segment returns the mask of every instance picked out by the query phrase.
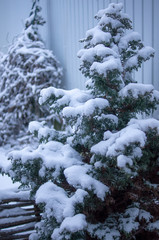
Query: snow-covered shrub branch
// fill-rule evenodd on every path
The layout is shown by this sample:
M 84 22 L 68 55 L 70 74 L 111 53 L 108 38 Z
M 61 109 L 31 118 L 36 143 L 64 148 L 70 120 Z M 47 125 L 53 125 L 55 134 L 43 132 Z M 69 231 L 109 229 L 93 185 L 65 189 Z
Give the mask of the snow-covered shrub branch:
M 50 114 L 47 108 L 43 109 L 38 102 L 40 91 L 45 87 L 54 86 L 58 87 L 61 85 L 62 71 L 60 64 L 52 52 L 46 48 L 44 43 L 42 40 L 38 30 L 39 25 L 43 25 L 45 22 L 40 14 L 41 8 L 38 0 L 34 0 L 32 9 L 30 15 L 25 22 L 25 27 L 23 31 L 9 48 L 7 54 L 2 58 L 1 67 L 0 98 L 0 145 L 5 143 L 11 137 L 17 138 L 18 134 L 26 131 L 26 128 L 29 122 L 40 117 L 45 117 Z
M 43 122 L 31 122 L 29 126 L 30 131 L 36 135 L 40 141 L 38 149 L 26 148 L 20 151 L 13 151 L 9 156 L 11 162 L 8 173 L 14 181 L 19 181 L 24 185 L 30 186 L 37 202 L 42 210 L 42 221 L 36 225 L 37 233 L 29 239 L 78 240 L 117 240 L 144 239 L 146 235 L 151 239 L 157 240 L 159 236 L 158 218 L 159 206 L 159 180 L 158 176 L 159 168 L 159 121 L 151 118 L 137 120 L 137 114 L 148 113 L 154 110 L 159 102 L 159 92 L 150 85 L 138 84 L 132 77 L 132 71 L 138 69 L 142 63 L 154 55 L 154 49 L 144 46 L 138 33 L 131 31 L 133 25 L 127 14 L 122 12 L 122 4 L 111 3 L 107 9 L 99 11 L 96 17 L 98 21 L 97 26 L 87 32 L 84 41 L 84 48 L 77 53 L 81 60 L 81 70 L 85 76 L 89 78 L 86 83 L 86 90 L 64 90 L 51 87 L 42 90 L 39 101 L 41 105 L 49 105 L 52 112 L 63 120 L 63 126 L 61 131 L 50 128 Z

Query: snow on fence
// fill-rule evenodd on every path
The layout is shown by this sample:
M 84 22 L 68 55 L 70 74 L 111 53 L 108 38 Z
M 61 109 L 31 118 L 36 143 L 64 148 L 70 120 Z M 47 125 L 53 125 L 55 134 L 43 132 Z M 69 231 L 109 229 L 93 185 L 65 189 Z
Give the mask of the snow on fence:
M 36 222 L 40 221 L 40 211 L 34 200 L 30 200 L 29 197 L 29 191 L 25 191 L 17 192 L 9 190 L 8 192 L 4 191 L 0 191 L 0 239 L 3 240 L 8 240 L 19 239 L 28 240 L 30 234 L 34 232 L 34 227 L 36 223 Z

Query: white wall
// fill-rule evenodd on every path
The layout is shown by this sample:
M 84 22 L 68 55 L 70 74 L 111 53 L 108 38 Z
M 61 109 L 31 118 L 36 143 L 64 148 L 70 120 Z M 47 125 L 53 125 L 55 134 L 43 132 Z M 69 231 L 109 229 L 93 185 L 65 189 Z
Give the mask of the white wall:
M 110 2 L 123 2 L 124 6 L 124 11 L 129 14 L 129 15 L 133 21 L 134 30 L 140 33 L 145 44 L 154 47 L 156 51 L 155 58 L 152 60 L 150 60 L 143 65 L 142 70 L 135 74 L 136 79 L 140 82 L 149 83 L 153 83 L 158 90 L 159 88 L 159 19 L 159 0 L 48 0 L 48 5 L 50 37 L 50 41 L 49 45 L 50 47 L 58 57 L 64 67 L 65 81 L 65 87 L 69 89 L 76 87 L 84 88 L 84 79 L 79 70 L 79 61 L 76 56 L 79 49 L 82 48 L 82 44 L 79 43 L 79 39 L 84 38 L 86 30 L 93 27 L 96 23 L 96 20 L 94 20 L 94 16 L 98 10 L 107 7 Z
M 5 52 L 7 51 L 9 45 L 11 44 L 15 37 L 21 33 L 23 29 L 25 19 L 29 16 L 32 4 L 32 0 L 0 0 L 0 51 Z M 47 25 L 41 28 L 41 33 L 46 44 L 48 45 L 48 29 Z M 43 9 L 42 12 L 43 15 L 46 20 L 47 16 L 47 0 L 41 0 L 41 4 Z
M 94 16 L 99 9 L 107 7 L 110 2 L 123 2 L 125 11 L 127 12 L 133 21 L 134 30 L 140 33 L 145 44 L 154 47 L 156 51 L 155 58 L 145 63 L 140 71 L 136 75 L 137 80 L 140 82 L 149 83 L 153 83 L 159 91 L 159 14 L 159 0 L 41 0 L 41 4 L 43 9 L 42 13 L 47 22 L 45 26 L 41 28 L 42 36 L 48 48 L 52 49 L 55 54 L 62 64 L 64 68 L 64 76 L 65 88 L 69 89 L 77 87 L 80 88 L 84 88 L 85 79 L 79 71 L 79 60 L 77 57 L 78 50 L 82 48 L 82 44 L 78 42 L 80 39 L 85 37 L 85 32 L 96 24 Z M 32 3 L 32 0 L 0 0 L 0 51 L 3 51 L 7 49 L 6 45 L 10 44 L 15 36 L 16 36 L 22 31 L 24 24 L 24 19 L 29 15 Z

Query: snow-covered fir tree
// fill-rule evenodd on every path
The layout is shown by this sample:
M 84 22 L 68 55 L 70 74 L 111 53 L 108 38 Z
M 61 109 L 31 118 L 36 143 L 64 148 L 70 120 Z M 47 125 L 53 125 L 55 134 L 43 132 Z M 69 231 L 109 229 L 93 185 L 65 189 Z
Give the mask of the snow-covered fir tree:
M 102 240 L 159 239 L 159 174 L 159 121 L 152 118 L 137 119 L 138 114 L 148 114 L 155 109 L 159 101 L 159 92 L 151 85 L 139 84 L 133 80 L 132 75 L 133 70 L 138 70 L 142 63 L 154 55 L 154 49 L 144 46 L 138 33 L 132 31 L 132 24 L 127 14 L 122 12 L 122 4 L 111 3 L 106 9 L 99 11 L 96 17 L 98 21 L 97 26 L 87 32 L 84 41 L 84 48 L 77 53 L 81 60 L 81 72 L 90 79 L 86 82 L 87 90 L 74 89 L 69 91 L 50 87 L 41 91 L 40 104 L 50 104 L 50 108 L 63 119 L 65 127 L 62 132 L 48 127 L 44 123 L 34 121 L 29 124 L 29 130 L 37 136 L 40 142 L 37 149 L 27 148 L 20 151 L 13 151 L 9 156 L 11 163 L 8 173 L 14 181 L 20 181 L 22 185 L 31 187 L 32 193 L 42 210 L 42 220 L 36 225 L 37 233 L 30 236 L 30 239 L 61 240 Z
M 62 74 L 62 69 L 56 58 L 50 50 L 46 49 L 45 45 L 38 31 L 38 27 L 45 23 L 40 13 L 41 9 L 39 0 L 33 0 L 33 3 L 30 15 L 25 21 L 25 26 L 22 33 L 9 48 L 8 52 L 1 63 L 3 67 L 3 71 L 1 76 L 0 103 L 0 144 L 6 143 L 9 137 L 16 137 L 19 132 L 24 130 L 30 121 L 42 116 L 46 116 L 46 110 L 43 110 L 38 103 L 38 100 L 41 89 L 51 86 L 59 87 L 61 82 Z

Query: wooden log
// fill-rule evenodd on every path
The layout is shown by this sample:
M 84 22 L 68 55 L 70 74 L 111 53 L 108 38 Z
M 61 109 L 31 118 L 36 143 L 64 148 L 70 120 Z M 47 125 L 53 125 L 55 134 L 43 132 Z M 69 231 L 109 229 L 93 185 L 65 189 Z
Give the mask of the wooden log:
M 31 202 L 26 202 L 24 203 L 19 203 L 15 204 L 17 203 L 13 204 L 1 204 L 0 206 L 0 210 L 7 209 L 9 209 L 17 207 L 23 207 L 33 205 L 33 203 Z
M 17 226 L 24 224 L 33 222 L 37 222 L 38 221 L 37 217 L 32 217 L 32 218 L 21 220 L 17 220 L 16 222 L 16 220 L 13 222 L 8 223 L 0 224 L 0 229 L 5 228 L 7 228 Z
M 2 231 L 0 232 L 0 236 L 3 237 L 7 236 L 8 237 L 10 235 L 17 234 L 15 233 L 20 233 L 28 231 L 30 231 L 34 230 L 34 226 L 36 222 L 35 223 L 34 221 L 32 226 L 28 225 L 28 228 L 27 226 L 19 227 L 9 230 Z
M 17 198 L 13 197 L 15 198 L 2 199 L 0 202 L 0 204 L 3 203 L 16 202 L 32 202 L 33 205 L 35 202 L 34 200 L 24 199 Z
M 3 240 L 12 240 L 16 239 L 17 240 L 17 239 L 28 240 L 29 236 L 31 233 L 25 233 L 27 234 L 22 234 L 9 236 L 5 236 L 3 237 L 2 235 L 2 238 L 0 234 L 0 239 Z
M 34 230 L 35 223 L 41 220 L 41 212 L 39 208 L 36 204 L 34 200 L 28 200 L 16 198 L 14 197 L 15 198 L 10 198 L 1 200 L 0 205 L 0 210 L 4 210 L 4 215 L 0 216 L 1 221 L 2 223 L 4 218 L 5 219 L 4 223 L 0 224 L 0 240 L 13 240 L 15 239 L 28 240 L 29 236 Z M 15 208 L 19 208 L 19 211 L 17 210 Z M 27 232 L 30 231 L 30 233 Z M 19 216 L 19 221 L 18 219 Z
M 18 214 L 17 212 L 17 214 L 13 213 L 15 214 L 10 213 L 10 215 L 5 216 L 7 215 L 0 216 L 0 219 L 9 218 L 13 217 L 11 218 L 15 217 L 24 216 L 32 216 L 33 215 L 34 217 L 35 213 L 36 212 L 30 211 L 32 212 L 26 211 L 26 212 Z M 33 208 L 33 210 L 34 210 L 34 209 Z

